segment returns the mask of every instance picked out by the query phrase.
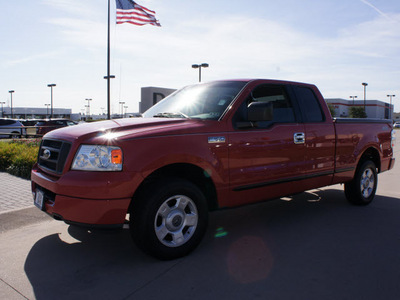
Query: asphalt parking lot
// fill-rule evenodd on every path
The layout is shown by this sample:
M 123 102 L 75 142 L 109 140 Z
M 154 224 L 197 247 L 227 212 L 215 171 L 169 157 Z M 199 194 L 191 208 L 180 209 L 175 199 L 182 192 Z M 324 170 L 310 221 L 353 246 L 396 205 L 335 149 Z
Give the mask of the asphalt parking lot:
M 196 251 L 184 258 L 172 261 L 159 261 L 145 255 L 132 243 L 127 229 L 115 231 L 91 231 L 71 226 L 51 219 L 32 206 L 16 210 L 0 213 L 0 299 L 269 299 L 400 299 L 400 153 L 398 136 L 396 152 L 397 164 L 394 170 L 380 174 L 377 195 L 373 203 L 366 207 L 356 207 L 347 203 L 341 185 L 320 189 L 298 195 L 292 199 L 288 198 L 229 210 L 218 211 L 211 214 L 209 228 L 205 238 Z

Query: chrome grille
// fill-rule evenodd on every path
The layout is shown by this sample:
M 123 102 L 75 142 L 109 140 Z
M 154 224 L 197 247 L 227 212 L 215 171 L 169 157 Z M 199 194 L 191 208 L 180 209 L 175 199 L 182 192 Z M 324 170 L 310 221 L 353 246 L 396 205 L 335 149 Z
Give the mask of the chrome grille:
M 49 171 L 59 174 L 63 173 L 64 166 L 72 144 L 66 142 L 55 140 L 48 139 L 44 139 L 41 143 L 39 152 L 38 157 L 38 165 L 42 168 Z

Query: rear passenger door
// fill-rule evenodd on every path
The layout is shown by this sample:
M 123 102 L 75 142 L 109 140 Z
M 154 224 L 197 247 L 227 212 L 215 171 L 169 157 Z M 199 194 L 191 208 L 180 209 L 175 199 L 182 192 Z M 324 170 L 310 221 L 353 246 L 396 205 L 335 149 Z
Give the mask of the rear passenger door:
M 320 103 L 314 90 L 307 86 L 293 86 L 292 88 L 301 109 L 305 132 L 305 178 L 308 179 L 307 188 L 311 188 L 330 184 L 334 170 L 335 144 L 335 135 L 334 126 L 328 111 L 324 112 L 323 108 Z

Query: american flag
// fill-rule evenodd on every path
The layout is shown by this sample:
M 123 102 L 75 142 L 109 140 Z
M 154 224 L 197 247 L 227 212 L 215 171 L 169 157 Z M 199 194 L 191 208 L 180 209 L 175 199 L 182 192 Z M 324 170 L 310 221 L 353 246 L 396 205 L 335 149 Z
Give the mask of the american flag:
M 140 26 L 148 24 L 156 26 L 161 26 L 159 22 L 155 17 L 155 11 L 150 10 L 138 4 L 131 0 L 116 0 L 116 23 L 119 24 L 125 23 L 125 22 Z

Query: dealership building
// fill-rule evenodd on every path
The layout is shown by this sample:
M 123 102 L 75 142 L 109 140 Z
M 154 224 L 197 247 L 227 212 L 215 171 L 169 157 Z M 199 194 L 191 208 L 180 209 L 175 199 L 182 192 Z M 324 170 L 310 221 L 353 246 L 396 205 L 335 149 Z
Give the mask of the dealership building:
M 365 100 L 365 110 L 368 118 L 385 119 L 394 119 L 393 108 L 394 106 L 388 103 L 377 100 Z M 336 117 L 349 117 L 350 113 L 349 111 L 351 107 L 364 107 L 364 100 L 349 100 L 338 98 L 328 98 L 324 100 L 334 108 Z
M 13 107 L 12 112 L 10 107 L 3 107 L 0 112 L 2 117 L 6 118 L 23 119 L 44 119 L 49 118 L 51 113 L 51 109 L 46 107 L 45 108 L 33 107 Z M 70 119 L 72 114 L 72 109 L 62 108 L 53 108 L 53 118 L 63 118 Z
M 142 87 L 141 90 L 141 101 L 139 104 L 139 113 L 142 113 L 160 101 L 167 96 L 171 94 L 177 90 L 175 89 L 166 88 L 154 87 Z

